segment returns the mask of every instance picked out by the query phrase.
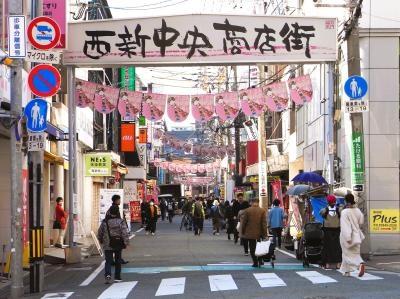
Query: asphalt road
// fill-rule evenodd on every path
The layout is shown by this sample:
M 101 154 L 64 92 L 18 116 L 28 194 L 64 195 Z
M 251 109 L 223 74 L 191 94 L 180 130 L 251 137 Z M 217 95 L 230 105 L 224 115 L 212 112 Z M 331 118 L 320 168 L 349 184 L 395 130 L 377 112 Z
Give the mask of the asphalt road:
M 101 258 L 90 258 L 81 264 L 55 268 L 46 275 L 46 290 L 42 294 L 26 297 L 33 298 L 150 298 L 158 297 L 175 298 L 319 298 L 329 299 L 338 298 L 400 298 L 400 273 L 367 269 L 368 274 L 361 280 L 356 277 L 343 277 L 339 272 L 332 270 L 325 270 L 313 267 L 304 269 L 301 263 L 294 258 L 282 252 L 277 252 L 275 270 L 268 263 L 260 269 L 251 268 L 251 257 L 244 256 L 242 247 L 228 240 L 225 233 L 214 237 L 211 232 L 211 223 L 206 220 L 204 233 L 200 236 L 194 236 L 192 232 L 179 231 L 178 224 L 181 218 L 176 216 L 173 223 L 159 222 L 156 236 L 145 235 L 144 231 L 139 231 L 131 240 L 131 246 L 123 252 L 123 258 L 130 261 L 123 268 L 123 282 L 105 286 Z

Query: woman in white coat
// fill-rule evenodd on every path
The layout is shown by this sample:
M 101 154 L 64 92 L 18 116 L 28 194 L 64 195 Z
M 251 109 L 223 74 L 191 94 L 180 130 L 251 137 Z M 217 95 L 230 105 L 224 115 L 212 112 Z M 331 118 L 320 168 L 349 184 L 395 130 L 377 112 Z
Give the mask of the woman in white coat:
M 364 221 L 364 217 L 362 213 L 355 205 L 354 195 L 350 194 L 345 195 L 346 207 L 342 212 L 340 219 L 341 232 L 340 235 L 340 243 L 342 250 L 342 262 L 340 270 L 346 276 L 350 276 L 350 273 L 358 269 L 359 271 L 358 277 L 364 276 L 365 270 L 365 265 L 363 259 L 361 258 L 360 251 L 361 243 L 365 237 L 361 229 Z

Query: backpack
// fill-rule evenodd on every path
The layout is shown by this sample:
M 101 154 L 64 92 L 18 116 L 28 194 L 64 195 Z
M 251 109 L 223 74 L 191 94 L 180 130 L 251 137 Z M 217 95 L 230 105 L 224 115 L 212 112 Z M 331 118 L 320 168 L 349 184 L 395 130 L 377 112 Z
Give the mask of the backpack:
M 202 211 L 201 213 L 202 206 L 201 204 L 195 203 L 193 216 L 197 218 L 203 217 L 202 216 Z

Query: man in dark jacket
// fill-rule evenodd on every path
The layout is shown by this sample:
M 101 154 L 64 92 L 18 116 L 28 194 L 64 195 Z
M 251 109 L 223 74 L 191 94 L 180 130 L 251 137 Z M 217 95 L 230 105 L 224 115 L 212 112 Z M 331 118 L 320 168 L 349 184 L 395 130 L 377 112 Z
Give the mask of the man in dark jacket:
M 261 238 L 266 238 L 268 234 L 267 225 L 267 218 L 266 210 L 260 207 L 259 206 L 259 198 L 253 199 L 251 207 L 245 210 L 243 214 L 242 222 L 241 220 L 242 234 L 243 238 L 249 241 L 250 253 L 253 260 L 253 267 L 259 267 L 263 264 L 262 259 L 256 256 L 255 253 L 257 241 Z
M 151 200 L 147 209 L 147 213 L 146 216 L 148 223 L 148 230 L 146 233 L 148 236 L 149 232 L 154 236 L 156 231 L 156 225 L 158 217 L 158 207 L 154 204 L 154 200 Z
M 196 197 L 196 200 L 192 207 L 192 214 L 194 230 L 194 234 L 199 236 L 203 229 L 203 224 L 205 216 L 204 210 L 201 202 L 199 197 Z
M 147 223 L 146 216 L 148 205 L 148 203 L 144 200 L 143 199 L 140 206 L 141 210 L 141 226 L 142 228 L 146 226 L 146 232 L 147 230 Z
M 236 226 L 238 222 L 239 221 L 238 216 L 239 211 L 243 209 L 243 202 L 244 200 L 243 193 L 237 193 L 236 197 L 238 198 L 236 199 L 234 199 L 232 205 L 233 214 L 234 224 L 234 240 L 235 244 L 237 243 L 239 238 L 239 234 L 237 230 L 236 231 Z

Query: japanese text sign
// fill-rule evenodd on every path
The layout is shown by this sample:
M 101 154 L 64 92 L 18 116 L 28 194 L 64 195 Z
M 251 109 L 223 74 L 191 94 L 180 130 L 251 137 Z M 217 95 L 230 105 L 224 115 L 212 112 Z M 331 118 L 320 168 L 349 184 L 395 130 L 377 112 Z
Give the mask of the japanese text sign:
M 43 16 L 49 17 L 55 20 L 59 26 L 60 30 L 60 39 L 58 43 L 55 47 L 55 48 L 62 49 L 66 48 L 66 19 L 67 15 L 66 10 L 66 0 L 43 0 Z
M 85 154 L 85 176 L 111 176 L 111 154 L 109 153 L 100 153 L 96 154 Z
M 370 209 L 370 231 L 373 233 L 400 233 L 400 209 Z
M 363 137 L 362 133 L 358 132 L 353 132 L 352 135 L 352 146 L 351 150 L 352 164 L 352 172 L 351 170 L 352 176 L 352 184 L 354 185 L 363 184 L 364 182 L 365 163 L 364 160 L 364 150 Z
M 135 124 L 131 123 L 122 123 L 121 126 L 121 152 L 134 152 L 135 150 L 135 141 L 136 143 L 135 136 Z
M 147 142 L 147 128 L 140 128 L 139 131 L 139 143 L 142 144 L 146 144 Z
M 337 29 L 336 18 L 277 17 L 257 16 L 191 15 L 177 16 L 121 20 L 106 20 L 87 22 L 70 23 L 68 28 L 69 32 L 68 38 L 69 46 L 64 57 L 64 64 L 93 65 L 122 65 L 133 64 L 138 65 L 155 64 L 194 64 L 225 63 L 308 62 L 335 61 L 337 56 Z
M 24 58 L 26 55 L 26 40 L 25 31 L 26 31 L 25 27 L 26 25 L 25 20 L 25 16 L 8 16 L 8 31 L 9 29 L 8 35 L 9 39 L 8 46 L 9 57 L 14 58 Z

